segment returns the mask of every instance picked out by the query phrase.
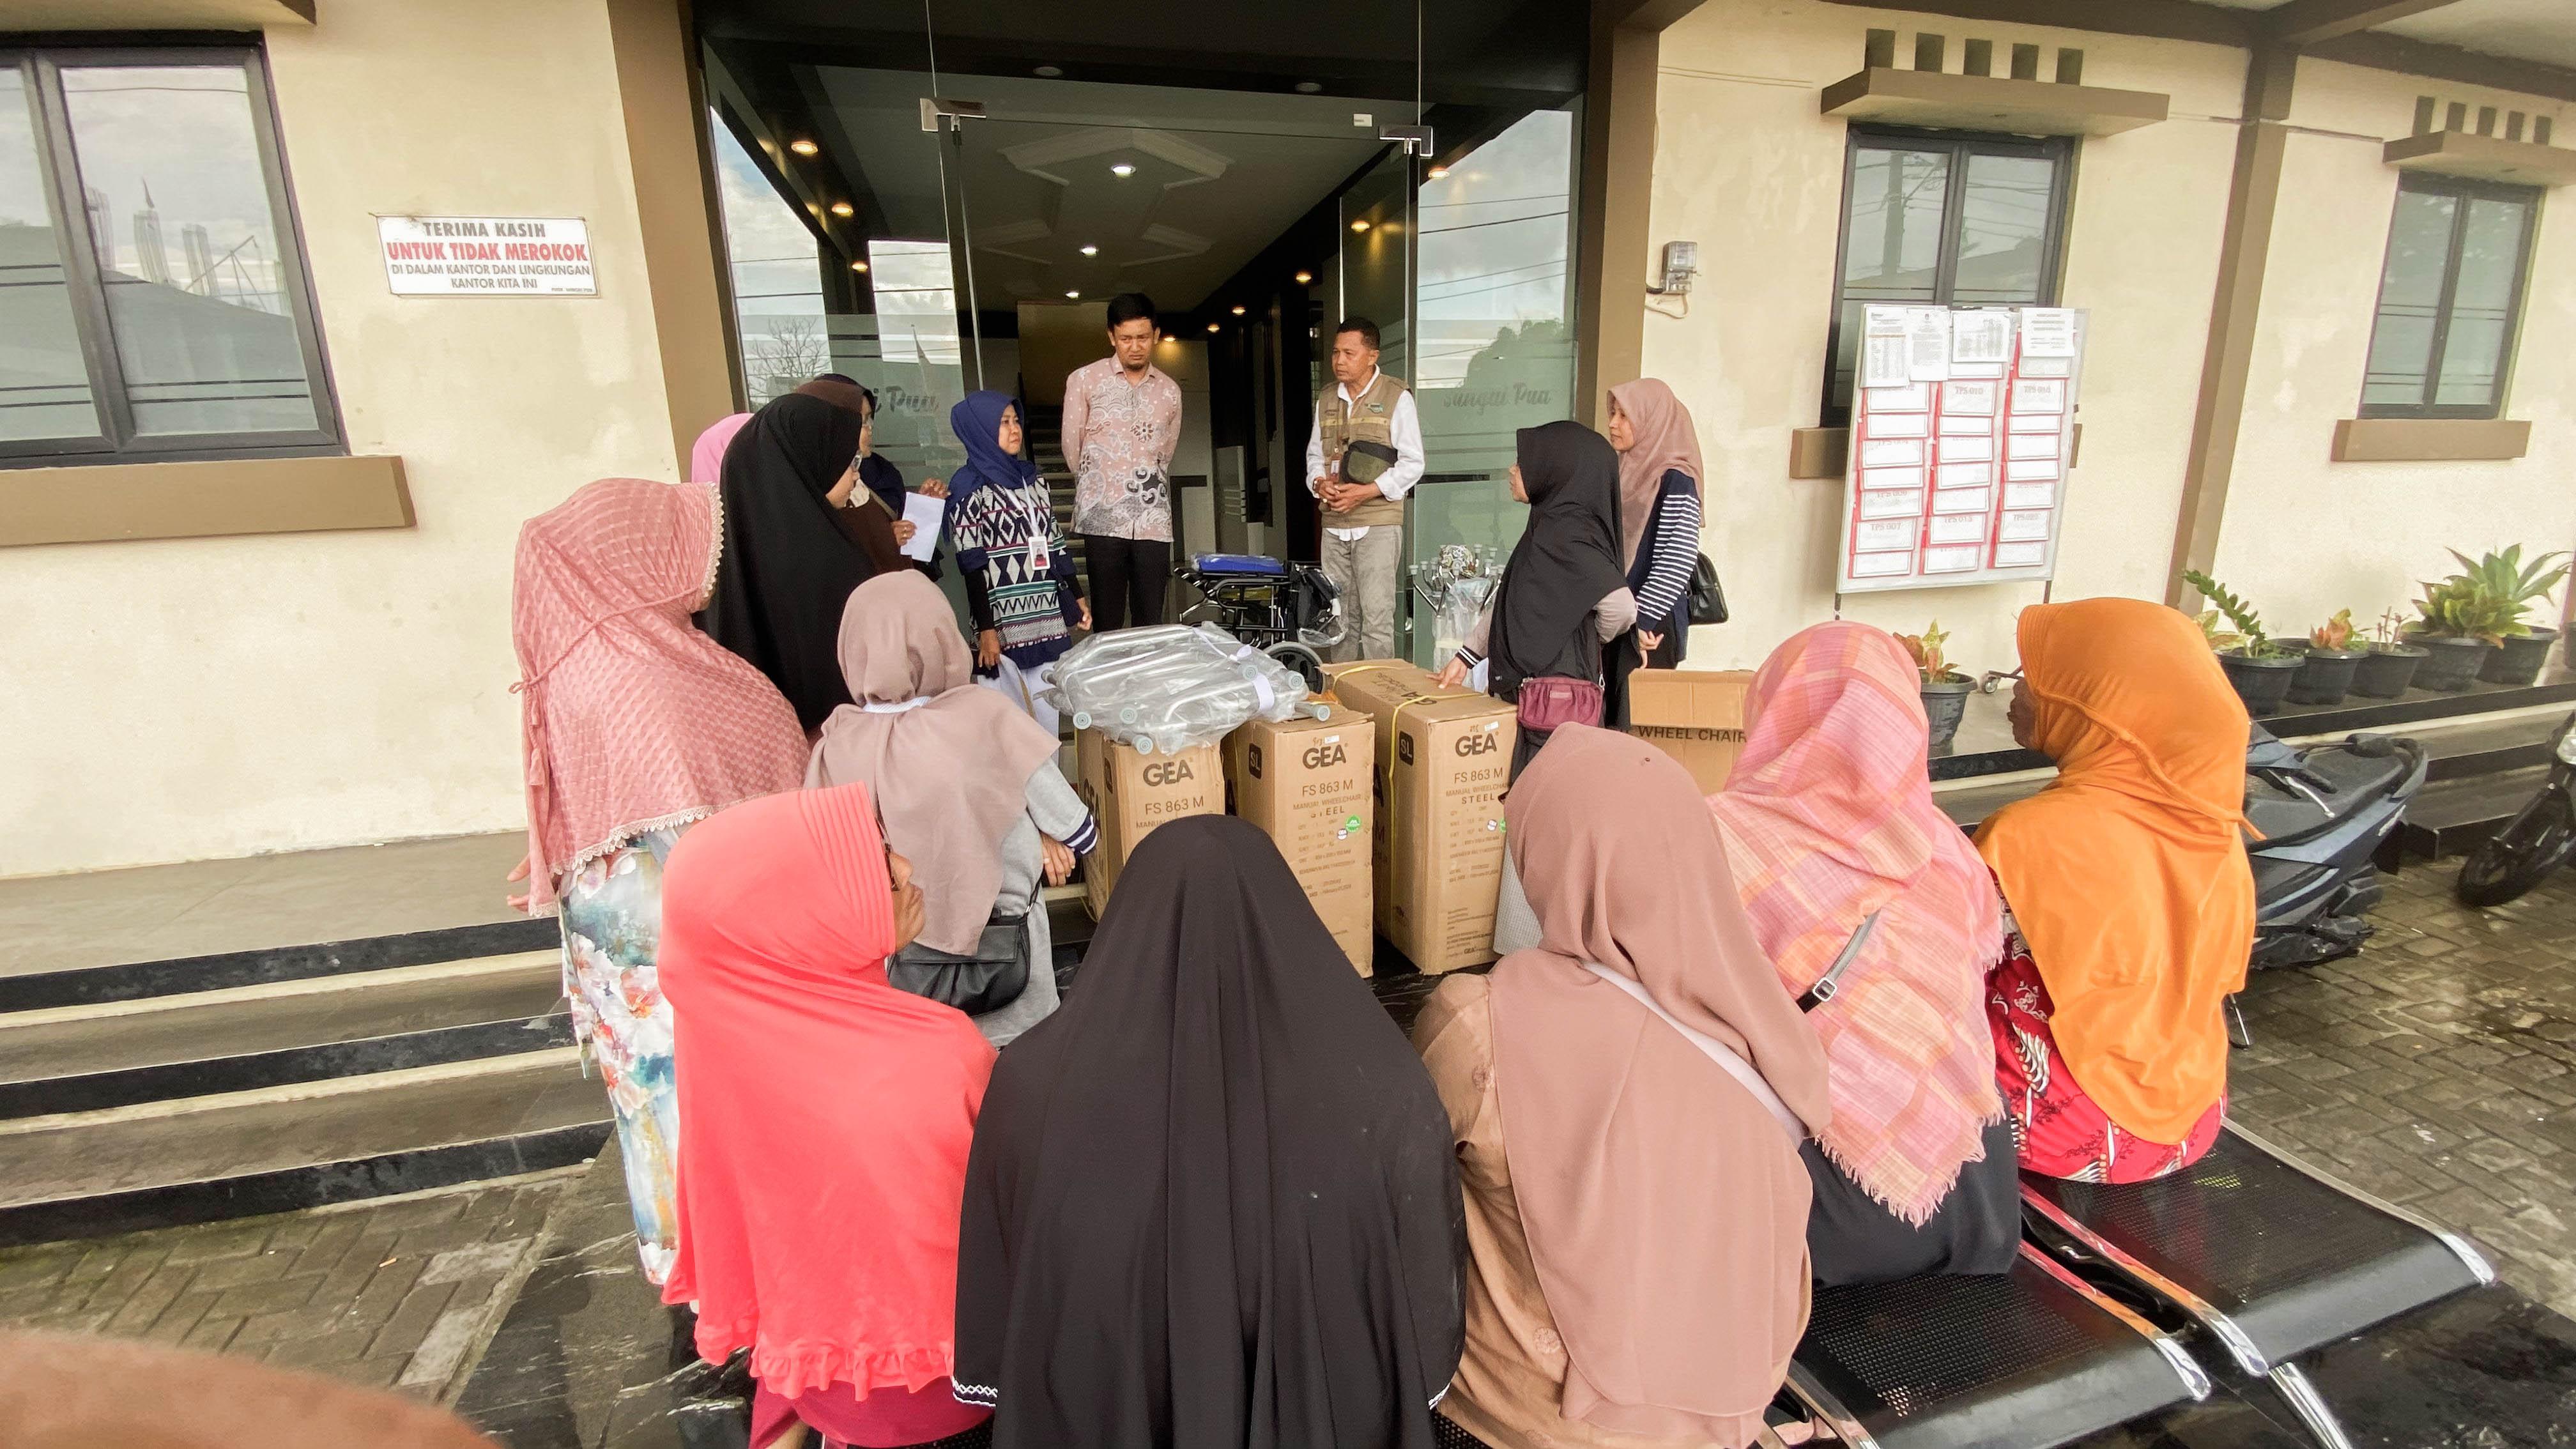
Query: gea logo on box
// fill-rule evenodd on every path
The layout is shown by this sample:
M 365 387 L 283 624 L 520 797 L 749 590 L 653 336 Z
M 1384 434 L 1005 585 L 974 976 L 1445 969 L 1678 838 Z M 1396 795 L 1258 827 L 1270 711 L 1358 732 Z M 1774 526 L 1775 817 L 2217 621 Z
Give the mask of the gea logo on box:
M 1146 785 L 1163 786 L 1192 780 L 1195 775 L 1188 760 L 1177 761 L 1148 763 L 1142 770 L 1141 778 Z
M 1463 735 L 1459 738 L 1456 745 L 1456 754 L 1465 757 L 1496 752 L 1499 747 L 1498 735 L 1492 732 L 1479 732 Z
M 1346 763 L 1347 757 L 1346 747 L 1337 742 L 1309 746 L 1303 757 L 1303 765 L 1310 770 Z M 1255 746 L 1254 755 L 1255 766 L 1254 773 L 1258 774 L 1258 752 Z

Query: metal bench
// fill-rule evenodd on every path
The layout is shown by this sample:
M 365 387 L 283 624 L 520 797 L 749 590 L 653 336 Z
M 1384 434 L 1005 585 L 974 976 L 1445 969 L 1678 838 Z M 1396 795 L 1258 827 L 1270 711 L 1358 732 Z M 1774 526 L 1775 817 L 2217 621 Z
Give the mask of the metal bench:
M 1983 1277 L 1937 1276 L 1818 1290 L 1807 1331 L 1792 1362 L 1787 1387 L 1806 1408 L 1853 1449 L 1955 1449 L 2007 1443 L 2030 1449 L 2048 1449 L 2208 1394 L 2212 1382 L 2181 1345 L 2026 1242 L 2011 1273 Z
M 2198 1164 L 2172 1176 L 2138 1184 L 2102 1185 L 2025 1176 L 2024 1204 L 2040 1221 L 2073 1241 L 2066 1253 L 2079 1267 L 2095 1262 L 2202 1326 L 2248 1376 L 2268 1378 L 2316 1438 L 2331 1449 L 2349 1449 L 2349 1439 L 2293 1358 L 2458 1291 L 2494 1282 L 2494 1272 L 2469 1243 L 2429 1222 L 2333 1179 L 2231 1123 Z

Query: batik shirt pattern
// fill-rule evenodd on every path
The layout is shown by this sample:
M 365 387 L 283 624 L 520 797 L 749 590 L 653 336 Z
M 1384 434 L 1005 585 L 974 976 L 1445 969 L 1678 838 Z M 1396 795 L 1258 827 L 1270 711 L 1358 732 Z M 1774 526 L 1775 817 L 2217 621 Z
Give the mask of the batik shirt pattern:
M 1180 389 L 1165 373 L 1149 366 L 1143 382 L 1130 385 L 1114 356 L 1085 365 L 1066 378 L 1063 438 L 1067 457 L 1078 457 L 1073 530 L 1086 535 L 1166 542 L 1172 540 L 1169 469 L 1177 445 L 1182 409 Z

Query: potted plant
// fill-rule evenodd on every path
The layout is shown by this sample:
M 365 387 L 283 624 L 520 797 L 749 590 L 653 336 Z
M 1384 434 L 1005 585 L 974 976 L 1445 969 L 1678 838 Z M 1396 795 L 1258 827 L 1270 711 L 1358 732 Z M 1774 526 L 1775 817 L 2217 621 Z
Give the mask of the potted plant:
M 1930 728 L 1930 749 L 1937 751 L 1950 746 L 1961 723 L 1970 693 L 1976 689 L 1975 681 L 1968 675 L 1950 667 L 1943 650 L 1948 636 L 1934 619 L 1921 635 L 1895 635 L 1913 658 L 1920 673 L 1921 700 Z
M 2288 700 L 2305 705 L 2330 706 L 2341 704 L 2351 689 L 2360 666 L 2369 656 L 2366 638 L 2357 631 L 2348 608 L 2337 611 L 2326 623 L 2311 631 L 2304 661 L 2288 688 Z
M 2211 638 L 2223 669 L 2250 714 L 2259 717 L 2274 713 L 2283 702 L 2293 680 L 2306 661 L 2304 647 L 2268 638 L 2256 610 L 2205 573 L 2186 570 L 2184 580 L 2205 596 L 2233 630 L 2232 634 L 2216 631 L 2215 622 L 2203 616 L 2203 633 Z M 2218 641 L 2234 639 L 2232 646 Z
M 2351 687 L 2353 693 L 2370 698 L 2393 699 L 2404 695 L 2429 652 L 2421 646 L 2406 642 L 2402 636 L 2404 616 L 2395 609 L 2385 610 L 2372 631 L 2365 658 L 2359 664 Z
M 2410 638 L 2432 651 L 2415 678 L 2416 687 L 2454 692 L 2468 690 L 2506 637 L 2529 631 L 2521 619 L 2532 598 L 2546 593 L 2566 572 L 2546 568 L 2555 554 L 2543 557 L 2526 570 L 2520 565 L 2518 545 L 2501 555 L 2491 554 L 2479 564 L 2453 550 L 2464 570 L 2423 585 L 2425 594 L 2416 604 L 2420 619 Z
M 2532 626 L 2525 618 L 2535 603 L 2542 601 L 2569 574 L 2565 564 L 2551 565 L 2566 555 L 2559 553 L 2544 554 L 2525 566 L 2521 561 L 2521 547 L 2518 543 L 2499 553 L 2489 552 L 2473 564 L 2463 555 L 2452 551 L 2485 596 L 2502 599 L 2510 605 L 2510 619 L 2499 629 L 2495 649 L 2486 659 L 2477 677 L 2485 683 L 2524 687 L 2534 682 L 2559 634 L 2554 628 Z

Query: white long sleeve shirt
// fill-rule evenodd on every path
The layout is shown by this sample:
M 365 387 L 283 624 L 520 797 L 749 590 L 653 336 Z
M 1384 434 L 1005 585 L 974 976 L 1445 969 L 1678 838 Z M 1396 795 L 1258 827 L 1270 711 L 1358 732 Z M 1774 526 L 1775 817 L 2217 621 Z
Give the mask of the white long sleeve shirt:
M 1399 459 L 1376 481 L 1381 492 L 1388 500 L 1401 500 L 1419 480 L 1427 467 L 1423 438 L 1413 391 L 1408 387 L 1398 400 L 1389 422 L 1389 437 Z M 1319 404 L 1306 455 L 1309 491 L 1318 498 L 1329 472 L 1323 451 Z M 1346 405 L 1376 382 L 1378 374 L 1375 369 L 1357 390 L 1337 384 L 1337 390 Z M 1327 527 L 1333 537 L 1347 541 L 1362 537 L 1368 530 L 1364 527 Z

